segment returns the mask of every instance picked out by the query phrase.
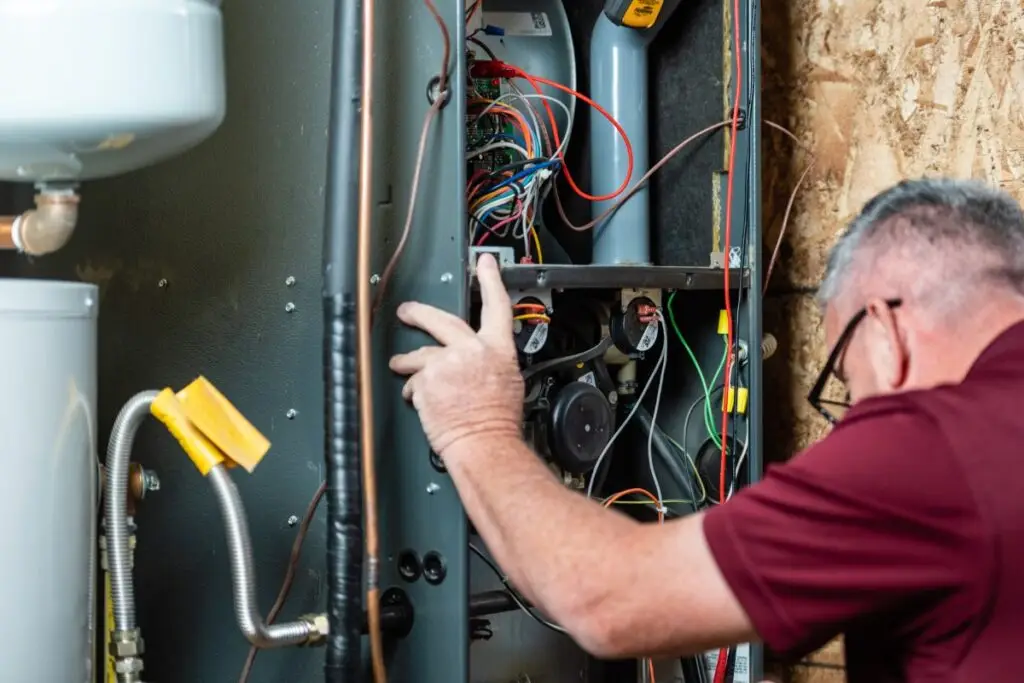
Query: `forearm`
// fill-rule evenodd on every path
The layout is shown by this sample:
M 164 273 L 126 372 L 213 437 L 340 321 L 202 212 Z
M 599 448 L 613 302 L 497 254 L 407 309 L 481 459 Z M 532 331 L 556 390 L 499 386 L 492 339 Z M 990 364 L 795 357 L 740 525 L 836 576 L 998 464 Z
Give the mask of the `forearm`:
M 623 566 L 614 559 L 627 549 L 632 533 L 639 525 L 630 519 L 604 509 L 561 485 L 525 443 L 517 439 L 488 440 L 469 439 L 455 444 L 445 455 L 445 461 L 471 520 L 499 564 L 519 591 L 553 619 L 564 622 L 588 611 L 591 606 L 622 585 L 626 578 L 613 575 Z

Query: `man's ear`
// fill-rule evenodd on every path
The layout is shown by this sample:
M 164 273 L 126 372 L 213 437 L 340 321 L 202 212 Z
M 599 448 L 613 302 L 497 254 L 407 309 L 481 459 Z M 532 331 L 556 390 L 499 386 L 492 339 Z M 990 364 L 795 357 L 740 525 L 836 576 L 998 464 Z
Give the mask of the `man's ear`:
M 880 385 L 893 390 L 901 388 L 907 380 L 909 365 L 909 353 L 906 341 L 897 322 L 896 313 L 883 299 L 875 298 L 867 302 L 865 323 L 869 346 L 871 362 Z

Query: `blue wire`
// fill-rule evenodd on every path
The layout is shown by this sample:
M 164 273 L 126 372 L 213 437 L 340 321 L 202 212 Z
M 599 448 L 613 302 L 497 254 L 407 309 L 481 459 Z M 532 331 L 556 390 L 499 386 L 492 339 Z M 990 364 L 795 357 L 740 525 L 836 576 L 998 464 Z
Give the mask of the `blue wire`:
M 530 168 L 524 170 L 517 173 L 488 190 L 490 192 L 500 189 L 529 176 L 545 168 L 548 168 L 561 162 L 556 159 L 552 159 L 535 165 Z

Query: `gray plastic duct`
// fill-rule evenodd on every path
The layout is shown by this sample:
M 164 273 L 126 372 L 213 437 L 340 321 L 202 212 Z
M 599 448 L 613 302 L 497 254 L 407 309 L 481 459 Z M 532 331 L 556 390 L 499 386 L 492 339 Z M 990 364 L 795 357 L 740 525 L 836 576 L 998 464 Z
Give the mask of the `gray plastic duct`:
M 664 4 L 655 25 L 651 29 L 641 30 L 615 25 L 603 12 L 596 22 L 590 43 L 591 97 L 622 125 L 631 142 L 634 164 L 628 186 L 632 187 L 649 169 L 648 51 L 651 42 L 680 3 L 680 0 L 668 0 Z M 595 227 L 592 262 L 600 265 L 647 264 L 651 263 L 650 230 L 650 190 L 646 187 L 637 193 L 605 222 Z M 620 135 L 598 111 L 591 108 L 591 194 L 597 196 L 610 194 L 620 186 L 628 171 L 628 155 Z M 593 202 L 593 218 L 603 214 L 616 200 Z
M 626 132 L 632 145 L 634 164 L 629 183 L 631 187 L 649 168 L 648 151 L 649 142 L 648 109 L 648 39 L 645 32 L 615 25 L 602 13 L 596 22 L 591 41 L 591 82 L 592 98 L 617 120 Z M 594 228 L 593 263 L 603 265 L 650 264 L 650 206 L 649 191 L 646 187 L 638 192 L 609 219 Z M 596 109 L 591 108 L 590 120 L 591 168 L 592 195 L 599 196 L 612 193 L 620 186 L 628 171 L 628 157 L 625 145 L 618 133 Z M 594 218 L 606 211 L 615 201 L 611 200 L 592 203 Z
M 35 280 L 0 280 L 0 438 L 0 518 L 4 561 L 0 565 L 0 597 L 6 618 L 0 620 L 0 680 L 87 683 L 93 680 L 95 555 L 99 473 L 95 447 L 96 353 L 98 293 L 93 285 Z

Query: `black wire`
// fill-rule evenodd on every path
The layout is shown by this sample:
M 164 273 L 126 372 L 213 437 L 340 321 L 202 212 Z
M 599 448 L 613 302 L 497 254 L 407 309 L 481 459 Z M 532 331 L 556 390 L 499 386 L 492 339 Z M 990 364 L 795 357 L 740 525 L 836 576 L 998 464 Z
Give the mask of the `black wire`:
M 469 543 L 469 548 L 478 558 L 482 560 L 501 582 L 504 587 L 510 594 L 519 607 L 523 611 L 540 624 L 556 632 L 564 633 L 564 630 L 544 619 L 530 609 L 528 603 L 516 589 L 512 587 L 507 578 L 498 565 L 489 557 L 484 553 L 473 543 Z
M 561 357 L 535 364 L 523 369 L 522 374 L 523 379 L 527 380 L 543 372 L 567 365 L 572 365 L 578 363 L 583 363 L 601 357 L 612 346 L 612 341 L 610 337 L 606 337 L 593 347 L 577 354 Z
M 472 36 L 468 36 L 466 41 L 473 43 L 484 51 L 492 61 L 500 61 L 496 54 L 484 43 L 478 39 Z

